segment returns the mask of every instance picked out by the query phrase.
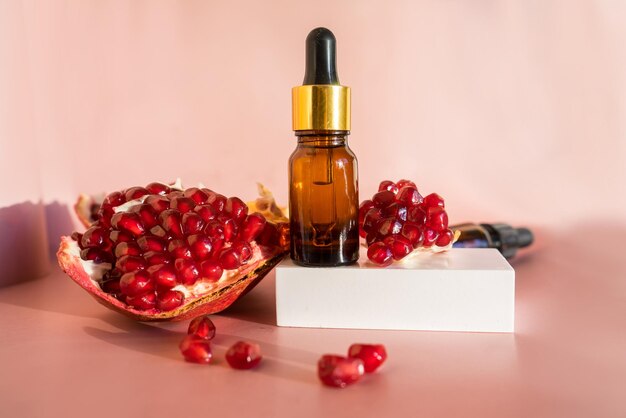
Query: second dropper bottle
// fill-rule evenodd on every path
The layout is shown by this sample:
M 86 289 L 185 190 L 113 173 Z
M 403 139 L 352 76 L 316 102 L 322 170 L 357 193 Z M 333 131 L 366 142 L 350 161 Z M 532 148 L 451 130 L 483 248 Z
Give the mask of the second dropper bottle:
M 317 28 L 310 32 L 306 40 L 306 69 L 303 85 L 292 88 L 293 126 L 298 142 L 296 149 L 289 159 L 290 254 L 295 263 L 306 266 L 335 266 L 351 264 L 358 260 L 359 250 L 358 215 L 358 170 L 356 157 L 346 142 L 350 131 L 350 88 L 339 84 L 336 62 L 336 40 L 332 32 L 325 28 Z

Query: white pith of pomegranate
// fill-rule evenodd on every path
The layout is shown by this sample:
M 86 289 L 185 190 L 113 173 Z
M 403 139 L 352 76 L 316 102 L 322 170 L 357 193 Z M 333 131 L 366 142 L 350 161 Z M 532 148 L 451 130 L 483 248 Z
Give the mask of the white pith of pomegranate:
M 107 195 L 100 207 L 94 223 L 82 234 L 74 233 L 71 239 L 64 237 L 58 255 L 61 266 L 78 283 L 108 306 L 144 320 L 157 319 L 183 319 L 203 313 L 212 313 L 225 308 L 248 288 L 255 283 L 280 260 L 284 251 L 280 245 L 278 229 L 258 213 L 248 214 L 247 204 L 235 197 L 228 198 L 205 188 L 184 189 L 179 185 L 152 183 L 145 187 L 134 187 Z

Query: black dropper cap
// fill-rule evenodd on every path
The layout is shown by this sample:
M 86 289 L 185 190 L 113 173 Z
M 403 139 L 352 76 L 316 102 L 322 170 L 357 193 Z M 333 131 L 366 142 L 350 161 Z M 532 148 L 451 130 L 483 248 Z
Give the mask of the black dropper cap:
M 534 239 L 532 232 L 528 229 L 522 227 L 518 228 L 514 228 L 507 224 L 499 223 L 494 224 L 480 224 L 487 229 L 495 231 L 499 239 L 498 247 L 505 258 L 512 258 L 516 253 L 519 248 L 523 248 L 531 245 Z
M 306 39 L 306 65 L 303 85 L 339 85 L 336 63 L 336 39 L 333 33 L 327 28 L 319 27 L 311 31 Z

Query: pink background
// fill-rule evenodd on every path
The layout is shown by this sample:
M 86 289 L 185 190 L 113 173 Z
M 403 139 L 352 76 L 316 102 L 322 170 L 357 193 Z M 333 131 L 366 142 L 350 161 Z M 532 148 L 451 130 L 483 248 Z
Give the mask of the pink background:
M 425 193 L 436 191 L 445 197 L 452 221 L 503 221 L 531 226 L 537 233 L 537 245 L 514 263 L 518 276 L 517 334 L 496 336 L 437 333 L 345 333 L 329 331 L 324 343 L 314 331 L 248 329 L 239 321 L 242 338 L 265 338 L 278 348 L 277 357 L 312 359 L 296 350 L 324 351 L 366 336 L 390 343 L 412 373 L 402 375 L 400 362 L 381 379 L 345 396 L 356 405 L 360 396 L 378 396 L 371 411 L 380 414 L 399 402 L 397 396 L 415 397 L 426 412 L 497 414 L 527 416 L 623 416 L 626 410 L 619 389 L 626 387 L 625 270 L 622 264 L 626 216 L 626 4 L 615 1 L 258 1 L 4 1 L 0 2 L 0 167 L 4 192 L 0 199 L 0 227 L 18 220 L 10 208 L 27 202 L 44 204 L 51 248 L 57 246 L 59 234 L 71 232 L 73 220 L 67 208 L 80 192 L 94 193 L 180 177 L 189 185 L 199 181 L 224 194 L 253 198 L 256 180 L 265 183 L 284 204 L 287 198 L 286 162 L 296 143 L 291 130 L 290 88 L 303 80 L 304 38 L 316 26 L 329 26 L 338 38 L 340 80 L 353 88 L 353 127 L 350 143 L 359 159 L 362 199 L 372 194 L 380 179 L 411 178 Z M 53 324 L 100 354 L 105 351 L 89 333 L 63 319 L 75 311 L 49 301 L 45 292 L 34 302 L 16 287 L 1 294 L 8 316 L 18 322 L 3 324 L 15 350 L 4 354 L 23 353 L 21 325 Z M 71 286 L 66 286 L 82 316 L 108 318 L 110 327 L 127 327 Z M 21 250 L 9 259 L 27 266 L 36 261 L 45 272 L 47 261 L 40 247 L 47 231 L 30 231 L 32 253 Z M 314 412 L 331 413 L 318 403 L 338 402 L 339 393 L 309 392 L 301 403 Z M 298 400 L 289 380 L 279 373 L 272 390 Z M 252 311 L 272 291 L 260 289 L 242 309 Z M 27 381 L 13 387 L 12 399 L 28 399 Z M 68 344 L 43 331 L 39 344 Z M 2 230 L 1 248 L 16 248 Z M 142 344 L 113 339 L 123 349 Z M 4 376 L 24 376 L 15 364 Z M 27 224 L 40 226 L 41 211 Z M 242 381 L 224 377 L 234 388 Z M 262 393 L 256 402 L 264 403 L 269 395 Z M 64 281 L 55 268 L 51 277 Z

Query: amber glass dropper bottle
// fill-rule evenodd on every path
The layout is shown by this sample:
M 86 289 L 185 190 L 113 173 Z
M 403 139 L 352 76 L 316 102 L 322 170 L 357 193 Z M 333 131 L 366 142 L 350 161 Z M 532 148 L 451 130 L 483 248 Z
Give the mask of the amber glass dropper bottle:
M 358 173 L 356 157 L 346 142 L 350 131 L 350 88 L 339 84 L 336 66 L 336 40 L 332 32 L 325 28 L 315 28 L 306 38 L 306 69 L 303 85 L 292 89 L 293 111 L 293 128 L 297 137 L 297 146 L 289 161 L 289 172 L 290 254 L 295 263 L 305 266 L 337 266 L 350 264 L 358 261 L 359 249 L 358 218 Z

